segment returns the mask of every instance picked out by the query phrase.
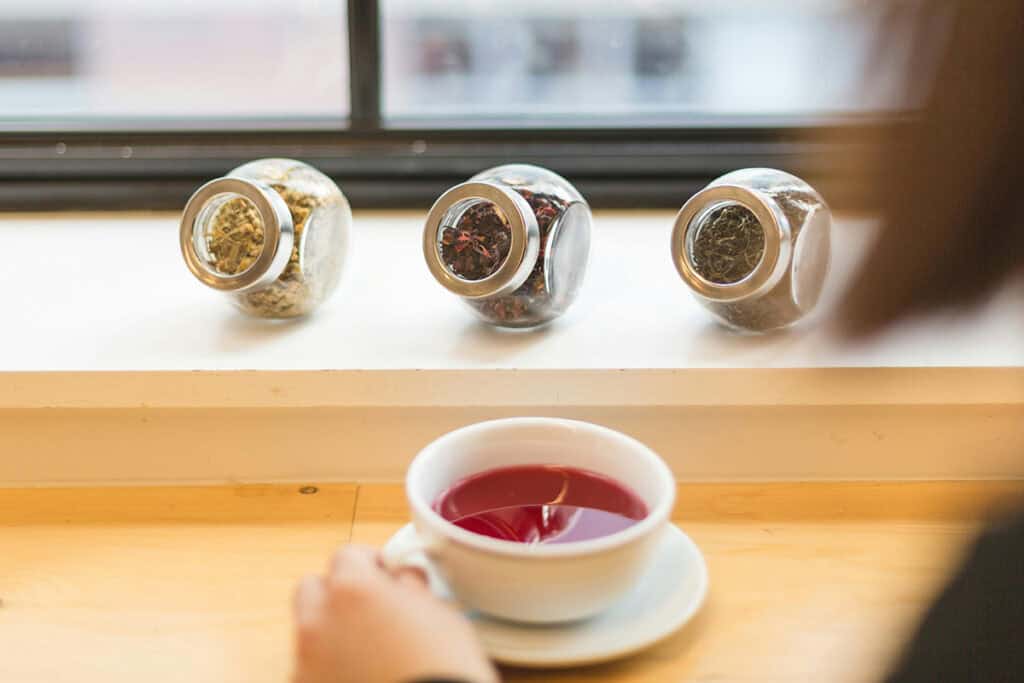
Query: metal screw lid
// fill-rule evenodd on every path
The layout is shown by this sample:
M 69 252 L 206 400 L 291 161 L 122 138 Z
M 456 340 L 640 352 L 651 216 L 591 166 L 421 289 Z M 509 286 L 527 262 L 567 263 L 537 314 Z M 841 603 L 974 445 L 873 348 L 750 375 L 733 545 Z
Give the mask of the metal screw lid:
M 210 181 L 202 186 L 190 197 L 182 216 L 179 236 L 182 253 L 187 266 L 194 276 L 204 284 L 214 289 L 237 292 L 261 288 L 270 284 L 280 277 L 289 261 L 294 243 L 294 227 L 288 206 L 280 195 L 268 186 L 242 178 L 225 177 Z M 225 194 L 240 196 L 250 201 L 256 209 L 262 222 L 264 233 L 263 249 L 255 262 L 243 272 L 229 275 L 217 271 L 197 252 L 195 240 L 199 237 L 196 224 L 204 208 L 212 199 Z
M 704 189 L 692 196 L 683 206 L 675 218 L 671 241 L 671 253 L 675 267 L 686 284 L 698 295 L 710 300 L 729 302 L 761 296 L 776 286 L 786 272 L 792 252 L 791 230 L 788 220 L 776 202 L 760 191 L 736 185 L 716 185 Z M 739 205 L 749 210 L 760 224 L 764 232 L 764 249 L 762 259 L 749 274 L 734 283 L 717 283 L 709 281 L 700 274 L 691 259 L 691 246 L 694 230 L 712 212 L 727 205 Z
M 423 253 L 431 273 L 443 287 L 460 296 L 474 299 L 506 294 L 515 291 L 526 281 L 537 260 L 540 244 L 540 233 L 535 214 L 527 201 L 515 191 L 500 184 L 484 181 L 470 181 L 455 186 L 440 196 L 430 210 L 423 230 Z M 445 217 L 456 205 L 474 200 L 488 201 L 495 205 L 506 217 L 512 235 L 508 255 L 495 272 L 479 280 L 466 280 L 453 273 L 443 260 L 439 248 L 438 235 Z

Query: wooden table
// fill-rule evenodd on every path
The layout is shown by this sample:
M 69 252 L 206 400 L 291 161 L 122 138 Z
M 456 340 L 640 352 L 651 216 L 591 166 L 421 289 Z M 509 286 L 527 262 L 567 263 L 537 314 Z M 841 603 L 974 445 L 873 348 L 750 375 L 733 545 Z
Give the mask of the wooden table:
M 400 486 L 388 484 L 329 484 L 310 489 L 297 485 L 161 488 L 0 489 L 0 681 L 6 683 L 285 682 L 290 664 L 290 591 L 300 574 L 321 569 L 332 548 L 348 540 L 381 545 L 407 518 Z M 710 598 L 698 618 L 674 636 L 638 656 L 609 665 L 558 672 L 505 671 L 507 681 L 705 681 L 779 681 L 836 682 L 877 680 L 917 615 L 988 512 L 1024 494 L 1024 482 L 945 483 L 697 484 L 681 486 L 675 521 L 693 537 L 707 557 L 711 580 Z

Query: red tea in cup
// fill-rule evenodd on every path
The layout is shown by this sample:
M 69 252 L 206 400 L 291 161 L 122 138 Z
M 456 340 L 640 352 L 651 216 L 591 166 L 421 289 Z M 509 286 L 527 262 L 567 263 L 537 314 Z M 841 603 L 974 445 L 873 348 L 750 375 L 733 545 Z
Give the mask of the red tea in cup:
M 435 511 L 445 519 L 466 530 L 497 539 L 530 544 L 548 544 L 584 541 L 609 535 L 623 530 L 646 518 L 648 511 L 644 501 L 626 486 L 601 474 L 580 468 L 543 465 L 523 465 L 493 469 L 475 474 L 458 481 L 440 495 L 433 505 Z

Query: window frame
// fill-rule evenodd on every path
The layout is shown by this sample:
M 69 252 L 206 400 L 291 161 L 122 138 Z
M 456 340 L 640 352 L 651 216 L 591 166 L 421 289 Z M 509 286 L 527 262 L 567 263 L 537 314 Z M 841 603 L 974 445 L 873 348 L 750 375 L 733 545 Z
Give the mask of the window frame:
M 195 186 L 255 157 L 294 157 L 313 163 L 340 183 L 353 205 L 362 208 L 426 208 L 440 192 L 483 168 L 512 161 L 540 164 L 569 177 L 595 207 L 654 208 L 679 207 L 684 200 L 714 177 L 734 168 L 758 166 L 780 167 L 802 175 L 836 180 L 840 204 L 859 196 L 860 189 L 846 184 L 841 153 L 905 123 L 908 116 L 887 114 L 833 116 L 633 117 L 625 128 L 621 118 L 587 118 L 588 126 L 568 125 L 556 119 L 526 122 L 465 120 L 383 122 L 381 107 L 381 24 L 378 0 L 348 0 L 348 39 L 350 82 L 350 115 L 344 128 L 336 119 L 289 120 L 287 130 L 272 120 L 236 121 L 118 120 L 116 129 L 107 121 L 87 126 L 72 120 L 26 124 L 0 133 L 0 210 L 125 209 L 179 209 Z

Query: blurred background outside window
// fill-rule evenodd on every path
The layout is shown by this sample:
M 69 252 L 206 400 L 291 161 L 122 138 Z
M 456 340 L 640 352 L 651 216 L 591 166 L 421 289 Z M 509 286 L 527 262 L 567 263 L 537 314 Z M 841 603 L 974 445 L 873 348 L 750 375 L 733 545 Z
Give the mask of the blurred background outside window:
M 70 0 L 4 0 L 0 5 L 0 119 L 18 119 L 27 125 L 48 117 L 116 128 L 120 119 L 175 120 L 232 119 L 241 124 L 251 118 L 329 118 L 341 126 L 348 114 L 348 55 L 344 3 L 313 0 Z
M 399 125 L 412 119 L 552 120 L 583 125 L 588 117 L 663 115 L 734 115 L 824 114 L 886 110 L 900 105 L 903 55 L 890 55 L 889 66 L 868 80 L 868 65 L 887 16 L 887 3 L 850 0 L 590 0 L 518 0 L 514 3 L 470 0 L 384 0 L 380 3 L 383 52 L 382 109 L 385 121 Z M 348 54 L 345 3 L 335 0 L 184 0 L 6 0 L 0 7 L 0 116 L 7 119 L 70 118 L 115 126 L 118 118 L 202 120 L 259 118 L 344 120 L 348 113 Z
M 569 1 L 519 0 L 514 2 L 383 0 L 384 116 L 390 121 L 429 117 L 577 118 L 577 124 L 592 116 L 679 115 L 735 115 L 828 114 L 886 110 L 901 106 L 902 79 L 907 54 L 889 54 L 888 67 L 872 80 L 866 77 L 869 63 L 890 12 L 887 3 L 844 0 L 779 0 Z
M 195 184 L 250 158 L 295 155 L 347 183 L 355 203 L 421 205 L 438 191 L 484 167 L 508 160 L 539 162 L 578 180 L 596 201 L 624 205 L 671 205 L 725 169 L 806 159 L 796 135 L 812 127 L 866 125 L 913 108 L 929 84 L 906 80 L 911 60 L 922 61 L 934 36 L 900 35 L 901 18 L 922 10 L 925 0 L 292 0 L 4 0 L 0 5 L 0 208 L 33 208 L 61 188 L 70 205 L 122 202 L 142 208 L 177 206 Z

